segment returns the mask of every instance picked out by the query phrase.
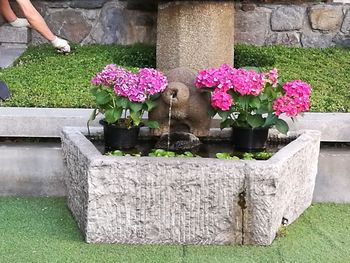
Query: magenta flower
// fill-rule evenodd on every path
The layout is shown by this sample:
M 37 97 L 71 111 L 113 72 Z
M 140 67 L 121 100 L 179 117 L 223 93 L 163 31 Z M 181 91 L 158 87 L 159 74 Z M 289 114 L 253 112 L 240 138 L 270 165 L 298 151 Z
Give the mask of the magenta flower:
M 195 85 L 197 88 L 208 87 L 215 87 L 219 84 L 218 80 L 215 76 L 217 69 L 213 68 L 209 68 L 211 69 L 200 70 L 198 74 L 195 81 Z
M 157 70 L 148 68 L 142 68 L 144 69 L 140 69 L 138 74 L 139 76 L 139 89 L 145 91 L 147 95 L 148 94 L 152 95 L 164 91 L 168 84 L 168 82 L 165 76 Z
M 121 80 L 119 79 L 123 79 L 127 78 L 127 74 L 129 73 L 124 70 L 125 69 L 120 68 L 113 64 L 108 64 L 102 71 L 98 73 L 92 78 L 91 83 L 94 85 L 101 85 L 107 87 L 113 87 L 115 82 L 117 81 L 117 82 Z
M 271 70 L 267 73 L 267 82 L 271 84 L 273 86 L 271 87 L 276 87 L 278 83 L 278 70 L 275 68 Z
M 303 97 L 307 97 L 310 95 L 311 91 L 311 87 L 306 83 L 300 80 L 296 80 L 292 81 L 285 83 L 282 87 L 285 92 L 286 95 L 293 98 Z
M 231 82 L 233 83 L 233 87 L 235 91 L 241 95 L 249 95 L 258 96 L 262 91 L 265 83 L 264 79 L 264 75 L 258 73 L 253 70 L 237 69 L 239 70 L 236 70 L 235 74 L 230 77 L 232 77 Z
M 224 91 L 218 88 L 212 92 L 211 100 L 211 104 L 213 107 L 224 111 L 229 110 L 232 104 L 232 99 L 230 95 Z

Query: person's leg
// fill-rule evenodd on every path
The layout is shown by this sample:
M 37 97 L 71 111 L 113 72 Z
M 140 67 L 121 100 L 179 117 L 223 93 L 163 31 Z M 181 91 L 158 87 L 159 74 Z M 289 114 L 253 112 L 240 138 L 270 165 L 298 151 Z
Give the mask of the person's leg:
M 25 16 L 32 27 L 34 29 L 38 32 L 45 38 L 50 41 L 54 41 L 56 37 L 49 28 L 43 18 L 40 14 L 35 8 L 29 0 L 16 0 L 24 15 Z

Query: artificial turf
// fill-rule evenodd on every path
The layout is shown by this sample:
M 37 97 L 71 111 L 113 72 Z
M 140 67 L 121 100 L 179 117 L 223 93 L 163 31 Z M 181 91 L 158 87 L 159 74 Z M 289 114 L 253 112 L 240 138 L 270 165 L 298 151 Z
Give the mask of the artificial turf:
M 270 247 L 244 246 L 166 246 L 146 245 L 86 244 L 66 206 L 65 198 L 0 198 L 0 263 L 53 262 L 115 262 L 150 262 L 154 263 L 163 262 L 205 263 L 246 262 L 290 262 L 345 263 L 350 262 L 350 205 L 320 204 L 314 204 L 295 222 L 287 228 L 287 235 L 276 239 Z

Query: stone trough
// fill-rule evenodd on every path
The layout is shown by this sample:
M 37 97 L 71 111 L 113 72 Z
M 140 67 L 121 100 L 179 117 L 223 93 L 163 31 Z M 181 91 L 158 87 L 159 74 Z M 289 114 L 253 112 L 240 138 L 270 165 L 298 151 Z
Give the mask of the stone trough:
M 316 176 L 320 142 L 320 133 L 316 131 L 306 130 L 299 133 L 297 138 L 278 151 L 273 157 L 266 161 L 222 160 L 207 158 L 166 158 L 144 157 L 114 157 L 102 155 L 85 136 L 82 128 L 68 127 L 62 131 L 62 147 L 66 170 L 65 180 L 67 187 L 68 205 L 88 243 L 162 244 L 251 244 L 268 245 L 272 243 L 283 220 L 290 224 L 311 205 Z

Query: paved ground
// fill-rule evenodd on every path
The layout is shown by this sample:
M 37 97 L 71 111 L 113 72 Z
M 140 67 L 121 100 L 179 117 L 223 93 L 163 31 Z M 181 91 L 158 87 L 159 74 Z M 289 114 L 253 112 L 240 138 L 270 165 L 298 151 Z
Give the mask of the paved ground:
M 0 68 L 6 68 L 12 65 L 12 63 L 27 49 L 24 47 L 18 46 L 12 47 L 0 46 Z

